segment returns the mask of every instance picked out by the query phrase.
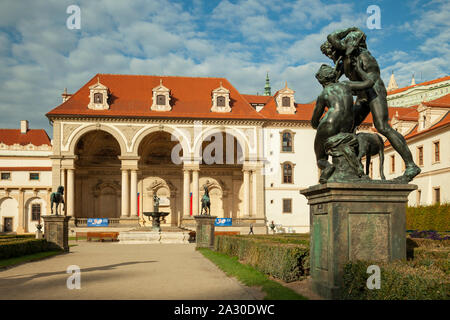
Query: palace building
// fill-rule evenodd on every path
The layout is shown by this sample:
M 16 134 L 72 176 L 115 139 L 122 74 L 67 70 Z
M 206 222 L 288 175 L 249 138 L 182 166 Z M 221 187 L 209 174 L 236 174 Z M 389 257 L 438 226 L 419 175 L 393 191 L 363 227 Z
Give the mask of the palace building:
M 232 219 L 232 226 L 219 227 L 223 230 L 247 233 L 251 223 L 255 233 L 268 233 L 268 226 L 273 220 L 279 231 L 290 232 L 309 232 L 309 207 L 300 190 L 318 183 L 319 172 L 317 168 L 313 145 L 316 131 L 309 125 L 315 103 L 303 104 L 295 102 L 294 91 L 287 84 L 272 95 L 267 74 L 264 96 L 242 94 L 225 78 L 97 74 L 74 94 L 64 91 L 61 104 L 46 114 L 53 127 L 53 138 L 51 142 L 44 130 L 28 130 L 28 122 L 22 122 L 22 130 L 0 129 L 0 232 L 34 232 L 38 216 L 50 213 L 49 195 L 61 185 L 65 187 L 66 214 L 72 217 L 72 228 L 85 228 L 88 218 L 108 218 L 110 227 L 125 228 L 148 225 L 149 221 L 143 212 L 153 211 L 153 195 L 160 197 L 160 211 L 170 212 L 162 225 L 194 229 L 195 225 L 193 217 L 201 212 L 201 200 L 206 186 L 211 200 L 211 215 Z M 449 170 L 448 145 L 448 109 L 439 102 L 439 107 L 433 107 L 434 101 L 427 101 L 418 106 L 390 107 L 390 116 L 394 127 L 407 136 L 408 143 L 426 137 L 443 132 L 447 134 L 439 138 L 441 162 L 438 172 Z M 447 186 L 440 184 L 440 200 L 449 200 Z M 373 131 L 370 115 L 359 129 L 365 131 Z M 424 170 L 413 182 L 420 181 L 434 174 Z M 429 117 L 423 130 L 419 129 L 422 113 Z M 385 167 L 389 164 L 390 150 L 387 145 Z M 372 162 L 372 169 L 377 166 L 375 157 Z

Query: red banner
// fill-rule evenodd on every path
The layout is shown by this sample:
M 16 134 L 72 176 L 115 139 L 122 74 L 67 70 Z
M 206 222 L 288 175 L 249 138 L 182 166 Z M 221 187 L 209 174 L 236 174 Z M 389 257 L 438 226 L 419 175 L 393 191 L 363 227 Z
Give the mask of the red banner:
M 190 216 L 192 216 L 192 193 L 190 193 Z

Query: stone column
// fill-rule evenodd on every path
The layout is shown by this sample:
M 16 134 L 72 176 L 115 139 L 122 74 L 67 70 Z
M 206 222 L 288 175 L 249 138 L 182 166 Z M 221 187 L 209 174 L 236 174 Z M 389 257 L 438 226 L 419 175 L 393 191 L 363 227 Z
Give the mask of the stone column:
M 183 169 L 184 176 L 183 185 L 183 215 L 186 216 L 190 216 L 190 171 L 187 169 Z
M 131 170 L 131 174 L 130 191 L 131 195 L 130 200 L 131 198 L 130 211 L 131 211 L 130 214 L 131 217 L 137 217 L 137 171 L 135 170 Z
M 192 181 L 193 191 L 192 189 L 193 196 L 193 216 L 198 215 L 199 213 L 199 170 L 197 169 L 193 169 L 192 174 L 193 183 Z
M 24 198 L 24 191 L 21 187 L 17 190 L 19 191 L 18 198 L 18 224 L 17 233 L 26 233 L 26 228 L 25 217 Z
M 242 216 L 249 216 L 250 214 L 250 186 L 249 179 L 250 171 L 247 169 L 243 169 L 243 178 L 244 196 L 243 203 L 244 201 L 243 210 L 244 211 Z
M 66 190 L 65 175 L 66 169 L 61 169 L 60 178 L 60 185 L 64 187 L 65 192 Z M 66 195 L 66 192 L 65 193 Z
M 122 188 L 121 195 L 122 199 L 121 204 L 121 217 L 128 217 L 129 215 L 129 194 L 130 196 L 128 181 L 128 170 L 124 169 L 122 169 Z
M 69 216 L 73 217 L 74 215 L 74 206 L 75 192 L 74 173 L 74 169 L 67 169 L 67 188 L 64 193 L 67 193 L 66 199 L 67 197 L 67 206 L 66 215 Z
M 252 196 L 251 194 L 252 203 L 251 216 L 256 217 L 257 215 L 257 186 L 256 171 L 254 170 L 251 171 L 252 190 Z
M 343 282 L 344 267 L 348 261 L 364 260 L 382 262 L 406 259 L 406 208 L 409 193 L 417 188 L 417 185 L 404 184 L 346 183 L 328 183 L 313 186 L 300 192 L 308 199 L 310 210 L 310 266 L 313 291 L 327 299 L 340 299 Z

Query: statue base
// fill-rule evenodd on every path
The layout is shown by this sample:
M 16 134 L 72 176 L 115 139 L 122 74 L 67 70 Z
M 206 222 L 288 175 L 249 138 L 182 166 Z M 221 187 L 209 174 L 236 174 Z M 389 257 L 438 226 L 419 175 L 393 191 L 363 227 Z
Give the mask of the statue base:
M 208 215 L 198 215 L 194 216 L 196 223 L 196 249 L 201 248 L 207 248 L 214 249 L 214 237 L 215 227 L 214 222 L 217 217 Z
M 68 223 L 72 216 L 54 215 L 47 215 L 42 217 L 44 221 L 44 238 L 49 242 L 53 243 L 57 246 L 63 250 L 67 252 L 69 251 L 68 238 Z
M 406 207 L 409 193 L 417 188 L 417 185 L 407 184 L 340 183 L 328 183 L 313 186 L 300 192 L 308 199 L 310 207 L 310 266 L 313 291 L 327 299 L 339 299 L 343 282 L 343 268 L 348 261 L 362 260 L 381 261 L 390 261 L 400 259 L 406 259 Z

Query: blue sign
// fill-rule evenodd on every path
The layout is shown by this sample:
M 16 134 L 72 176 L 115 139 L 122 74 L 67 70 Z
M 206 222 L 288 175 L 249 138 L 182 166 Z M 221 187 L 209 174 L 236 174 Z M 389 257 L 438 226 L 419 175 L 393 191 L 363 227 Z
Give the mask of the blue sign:
M 232 218 L 216 218 L 215 222 L 215 226 L 232 226 Z
M 87 226 L 90 227 L 107 227 L 109 223 L 108 218 L 88 218 L 87 221 Z

